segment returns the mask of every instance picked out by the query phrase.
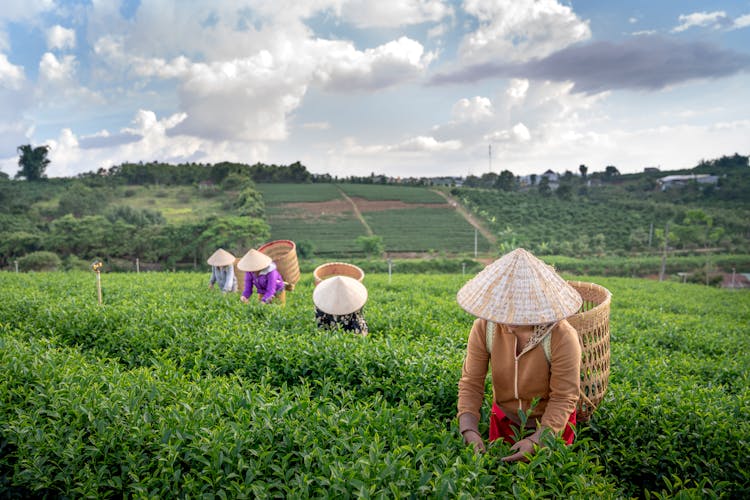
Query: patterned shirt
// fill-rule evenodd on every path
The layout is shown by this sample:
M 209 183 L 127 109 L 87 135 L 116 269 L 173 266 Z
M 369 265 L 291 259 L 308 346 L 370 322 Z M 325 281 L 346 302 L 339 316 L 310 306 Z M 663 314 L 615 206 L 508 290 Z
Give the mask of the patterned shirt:
M 354 332 L 363 335 L 368 335 L 368 328 L 363 315 L 362 309 L 349 314 L 341 315 L 334 315 L 326 313 L 315 307 L 315 318 L 318 328 L 328 329 L 333 330 L 339 327 L 346 331 Z

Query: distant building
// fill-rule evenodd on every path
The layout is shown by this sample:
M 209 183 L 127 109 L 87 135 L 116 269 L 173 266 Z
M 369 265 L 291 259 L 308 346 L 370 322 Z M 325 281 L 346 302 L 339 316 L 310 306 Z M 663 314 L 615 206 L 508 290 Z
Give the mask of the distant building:
M 665 191 L 673 188 L 685 186 L 693 182 L 706 185 L 716 185 L 718 182 L 718 176 L 706 174 L 689 174 L 687 175 L 670 175 L 657 179 L 657 183 L 660 187 L 661 191 Z
M 453 187 L 451 186 L 460 187 L 463 183 L 463 179 L 460 177 L 454 177 L 448 176 L 446 177 L 433 177 L 428 179 L 429 184 L 435 186 L 444 186 Z
M 655 167 L 651 166 L 653 167 L 645 167 L 644 169 L 644 173 L 656 173 L 660 172 L 660 168 L 659 167 Z

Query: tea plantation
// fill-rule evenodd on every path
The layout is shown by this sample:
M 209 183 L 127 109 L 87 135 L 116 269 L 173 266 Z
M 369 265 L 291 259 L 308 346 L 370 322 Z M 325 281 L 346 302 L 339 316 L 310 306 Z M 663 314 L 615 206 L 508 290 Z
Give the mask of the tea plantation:
M 4 498 L 331 497 L 426 498 L 748 498 L 750 490 L 750 293 L 694 285 L 619 278 L 580 278 L 603 285 L 612 291 L 612 368 L 607 396 L 589 424 L 581 427 L 573 447 L 552 441 L 528 463 L 506 464 L 499 459 L 508 453 L 508 445 L 494 444 L 480 457 L 461 443 L 455 420 L 457 384 L 472 318 L 458 307 L 454 296 L 468 275 L 366 275 L 370 299 L 364 310 L 372 334 L 364 339 L 341 332 L 319 332 L 314 326 L 311 298 L 312 276 L 305 276 L 283 306 L 240 303 L 237 294 L 225 295 L 207 288 L 208 274 L 102 274 L 103 304 L 98 304 L 93 272 L 36 274 L 0 273 L 0 495 Z

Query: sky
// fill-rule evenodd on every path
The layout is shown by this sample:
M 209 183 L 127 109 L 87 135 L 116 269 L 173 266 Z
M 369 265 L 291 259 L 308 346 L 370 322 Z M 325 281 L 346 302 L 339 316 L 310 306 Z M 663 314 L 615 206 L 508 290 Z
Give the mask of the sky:
M 694 167 L 700 160 L 750 152 L 750 1 L 638 0 L 619 1 L 491 0 L 86 0 L 3 0 L 0 10 L 0 171 L 16 175 L 19 145 L 49 145 L 48 177 L 68 177 L 128 162 L 213 163 L 224 161 L 286 165 L 298 161 L 314 173 L 340 176 L 382 174 L 399 177 L 467 176 L 509 170 L 516 175 L 569 170 L 577 174 L 582 163 L 591 174 L 613 164 L 622 173 L 642 172 L 646 166 L 670 170 Z

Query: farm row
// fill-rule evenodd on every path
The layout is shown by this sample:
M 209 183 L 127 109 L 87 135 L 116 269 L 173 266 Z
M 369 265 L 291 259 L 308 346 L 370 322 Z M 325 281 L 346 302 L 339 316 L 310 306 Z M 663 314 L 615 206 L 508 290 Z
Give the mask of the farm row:
M 750 422 L 750 294 L 694 286 L 610 278 L 593 279 L 612 290 L 612 370 L 607 398 L 571 448 L 554 442 L 528 464 L 500 464 L 508 445 L 496 443 L 485 456 L 476 456 L 460 443 L 454 420 L 457 384 L 471 318 L 455 304 L 455 293 L 467 278 L 459 275 L 366 275 L 370 299 L 364 311 L 372 334 L 366 338 L 315 330 L 311 300 L 312 278 L 306 274 L 283 306 L 242 305 L 236 296 L 206 291 L 206 274 L 104 274 L 104 305 L 97 305 L 93 273 L 0 274 L 0 279 L 0 411 L 0 489 L 21 496 L 153 497 L 211 495 L 241 497 L 302 496 L 463 497 L 544 497 L 715 496 L 743 497 L 750 494 L 748 466 Z

